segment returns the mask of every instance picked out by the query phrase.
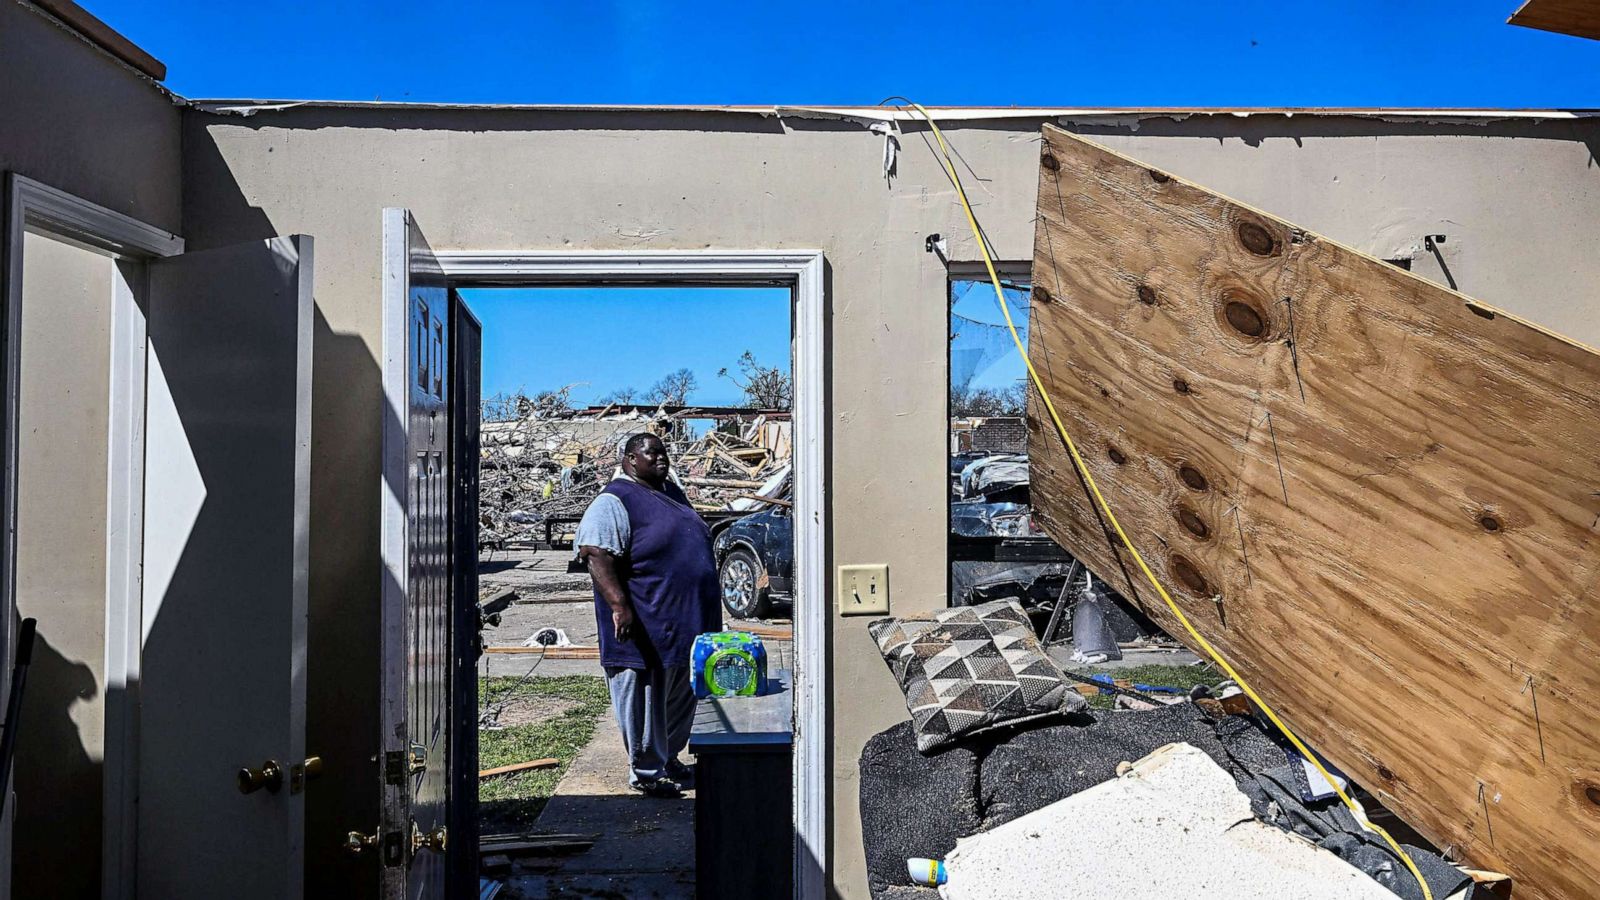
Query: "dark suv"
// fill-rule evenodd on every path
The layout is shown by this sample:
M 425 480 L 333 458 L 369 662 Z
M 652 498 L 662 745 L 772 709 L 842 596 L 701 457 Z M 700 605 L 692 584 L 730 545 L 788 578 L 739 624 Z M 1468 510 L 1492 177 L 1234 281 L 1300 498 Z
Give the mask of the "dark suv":
M 730 520 L 715 530 L 713 548 L 718 567 L 722 601 L 728 613 L 735 618 L 761 618 L 768 615 L 775 600 L 791 602 L 793 587 L 793 523 L 790 509 L 785 505 L 771 505 L 767 509 Z

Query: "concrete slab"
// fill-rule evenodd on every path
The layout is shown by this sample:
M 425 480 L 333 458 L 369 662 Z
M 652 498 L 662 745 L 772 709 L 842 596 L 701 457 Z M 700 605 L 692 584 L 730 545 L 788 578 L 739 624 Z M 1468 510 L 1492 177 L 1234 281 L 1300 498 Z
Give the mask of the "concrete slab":
M 518 859 L 500 897 L 511 900 L 563 897 L 614 898 L 618 900 L 680 900 L 694 896 L 694 835 L 692 790 L 681 799 L 658 799 L 641 796 L 627 788 L 627 758 L 616 722 L 608 711 L 597 723 L 594 739 L 576 758 L 537 821 L 534 830 L 545 833 L 597 834 L 600 838 L 588 852 L 568 857 Z

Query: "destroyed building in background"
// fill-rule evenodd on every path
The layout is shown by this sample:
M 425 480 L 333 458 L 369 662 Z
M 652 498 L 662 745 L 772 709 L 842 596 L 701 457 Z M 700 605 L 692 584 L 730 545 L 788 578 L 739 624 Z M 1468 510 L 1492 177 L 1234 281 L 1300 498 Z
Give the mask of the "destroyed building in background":
M 616 471 L 623 442 L 633 433 L 648 432 L 661 437 L 672 456 L 673 476 L 697 510 L 707 514 L 748 510 L 772 501 L 788 472 L 792 453 L 792 425 L 789 411 L 720 407 L 619 404 L 573 409 L 566 401 L 568 388 L 531 398 L 518 396 L 485 402 L 481 437 L 480 502 L 480 546 L 490 549 L 521 541 L 549 545 L 564 543 L 587 507 Z
M 1020 454 L 1026 452 L 1027 440 L 1026 420 L 1019 416 L 987 416 L 953 417 L 951 421 L 951 453 L 982 452 L 1001 454 Z

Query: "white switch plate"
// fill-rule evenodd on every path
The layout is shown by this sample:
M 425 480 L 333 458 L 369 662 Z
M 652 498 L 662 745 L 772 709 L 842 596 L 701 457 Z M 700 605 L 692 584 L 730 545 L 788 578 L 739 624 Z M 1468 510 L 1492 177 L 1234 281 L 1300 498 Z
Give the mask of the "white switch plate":
M 838 609 L 840 616 L 861 615 L 888 615 L 890 607 L 887 564 L 866 564 L 862 565 L 844 565 L 839 567 L 836 591 Z

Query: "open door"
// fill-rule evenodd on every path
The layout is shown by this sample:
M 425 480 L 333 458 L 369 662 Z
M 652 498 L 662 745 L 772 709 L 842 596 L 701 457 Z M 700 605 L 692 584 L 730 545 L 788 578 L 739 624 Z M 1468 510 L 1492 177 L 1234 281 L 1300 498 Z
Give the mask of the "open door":
M 319 766 L 307 764 L 304 736 L 312 320 L 312 240 L 294 236 L 181 255 L 149 263 L 143 630 L 138 737 L 137 889 L 142 897 L 298 898 L 303 892 L 303 816 L 306 785 Z
M 477 662 L 481 653 L 478 596 L 478 539 L 481 400 L 481 324 L 453 289 L 451 293 L 452 332 L 451 373 L 453 388 L 451 413 L 454 465 L 454 578 L 456 602 L 452 611 L 450 695 L 453 699 L 449 750 L 452 772 L 447 820 L 450 837 L 457 850 L 448 854 L 448 897 L 470 897 L 477 890 L 478 804 L 478 750 Z
M 475 852 L 476 847 L 452 847 L 447 823 L 451 780 L 450 735 L 455 704 L 451 702 L 451 615 L 455 590 L 455 497 L 451 355 L 453 335 L 452 297 L 437 260 L 408 211 L 388 208 L 384 214 L 384 381 L 386 401 L 383 436 L 382 541 L 384 561 L 382 611 L 382 793 L 380 847 L 382 897 L 413 900 L 446 896 L 447 851 Z

